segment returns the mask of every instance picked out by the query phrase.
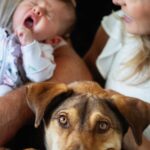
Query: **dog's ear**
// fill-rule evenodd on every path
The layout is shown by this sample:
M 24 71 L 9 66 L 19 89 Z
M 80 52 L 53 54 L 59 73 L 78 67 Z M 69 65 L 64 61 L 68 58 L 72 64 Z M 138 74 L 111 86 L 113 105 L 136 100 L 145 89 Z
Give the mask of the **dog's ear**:
M 47 106 L 52 102 L 54 98 L 60 94 L 64 93 L 69 91 L 69 90 L 66 84 L 60 83 L 43 82 L 41 83 L 37 83 L 29 84 L 26 89 L 27 91 L 27 101 L 28 105 L 33 112 L 34 112 L 35 116 L 35 127 L 38 127 L 43 117 Z
M 150 123 L 150 104 L 143 101 L 139 99 L 130 97 L 124 96 L 120 94 L 115 92 L 111 92 L 111 97 L 113 102 L 119 111 L 121 113 L 128 123 L 132 130 L 132 132 L 134 136 L 136 143 L 140 145 L 142 142 L 142 135 L 143 131 Z

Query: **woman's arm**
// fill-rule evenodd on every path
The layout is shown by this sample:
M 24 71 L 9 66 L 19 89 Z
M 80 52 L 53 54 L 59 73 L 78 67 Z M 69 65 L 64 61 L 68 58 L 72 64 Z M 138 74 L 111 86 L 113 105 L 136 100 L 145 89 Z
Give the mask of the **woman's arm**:
M 30 110 L 27 105 L 26 100 L 26 93 L 25 87 L 22 87 L 18 89 L 13 91 L 2 97 L 0 97 L 0 146 L 4 145 L 10 138 L 14 136 L 17 131 L 22 127 L 25 122 L 29 121 L 33 116 L 32 112 Z
M 63 82 L 68 83 L 73 81 L 82 80 L 92 80 L 92 76 L 89 71 L 85 63 L 77 54 L 77 53 L 73 50 L 71 45 L 66 45 L 68 46 L 64 46 L 64 48 L 59 48 L 56 50 L 55 51 L 54 55 L 56 63 L 56 69 L 52 78 L 53 81 L 59 82 Z
M 33 114 L 28 107 L 26 101 L 26 94 L 25 87 L 21 87 L 16 90 L 13 91 L 6 95 L 7 96 L 0 97 L 0 146 L 4 145 L 7 142 L 13 137 L 20 128 L 33 118 Z M 50 81 L 59 82 L 63 82 L 67 83 L 78 80 L 92 80 L 91 74 L 90 73 L 86 67 L 84 63 L 74 51 L 71 46 L 68 45 L 66 46 L 61 47 L 55 51 L 55 58 L 57 66 L 54 75 Z
M 99 55 L 102 51 L 108 39 L 108 36 L 102 27 L 100 26 L 97 32 L 91 47 L 87 53 L 85 54 L 84 59 L 86 63 L 94 78 L 94 80 L 95 80 L 101 84 L 103 87 L 104 85 L 104 80 L 99 73 L 96 66 L 96 60 Z

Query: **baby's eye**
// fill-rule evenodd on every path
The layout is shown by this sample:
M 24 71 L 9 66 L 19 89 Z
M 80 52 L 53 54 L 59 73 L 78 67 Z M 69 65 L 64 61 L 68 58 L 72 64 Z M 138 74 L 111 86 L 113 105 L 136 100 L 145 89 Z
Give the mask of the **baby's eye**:
M 36 4 L 35 2 L 31 2 L 31 3 L 34 7 Z
M 31 5 L 35 6 L 36 4 L 36 2 L 32 0 L 29 1 Z
M 48 20 L 52 20 L 54 16 L 54 14 L 52 12 L 48 12 L 47 15 Z

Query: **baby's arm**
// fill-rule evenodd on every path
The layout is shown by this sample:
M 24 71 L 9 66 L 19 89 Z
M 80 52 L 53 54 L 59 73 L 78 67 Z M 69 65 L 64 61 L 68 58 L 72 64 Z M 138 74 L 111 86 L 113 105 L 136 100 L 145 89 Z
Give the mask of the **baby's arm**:
M 53 55 L 53 48 L 49 45 L 47 45 L 40 43 L 34 39 L 32 35 L 32 31 L 24 27 L 20 27 L 16 32 L 17 35 L 22 46 L 21 49 L 22 49 L 23 59 L 23 63 L 27 78 L 32 81 L 37 82 L 43 81 L 51 78 L 55 69 L 56 64 L 55 66 Z
M 54 72 L 55 68 L 56 64 L 55 66 L 54 59 L 52 54 L 53 52 L 53 48 L 49 45 L 45 45 L 40 43 L 36 41 L 35 41 L 30 44 L 25 46 L 22 46 L 23 62 L 23 63 L 27 78 L 31 80 L 31 81 L 38 82 L 46 80 L 51 78 Z

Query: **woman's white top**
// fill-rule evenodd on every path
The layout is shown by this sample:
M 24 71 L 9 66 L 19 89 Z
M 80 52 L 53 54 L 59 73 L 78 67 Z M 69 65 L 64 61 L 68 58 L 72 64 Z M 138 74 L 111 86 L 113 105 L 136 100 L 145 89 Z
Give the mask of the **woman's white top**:
M 141 72 L 139 75 L 135 75 L 130 78 L 128 78 L 131 73 L 132 73 L 132 69 L 130 68 L 125 67 L 125 63 L 132 58 L 138 53 L 138 50 L 141 45 L 141 39 L 138 37 L 128 33 L 125 31 L 123 23 L 121 19 L 118 19 L 123 15 L 123 11 L 118 11 L 113 13 L 109 16 L 105 16 L 102 21 L 102 26 L 107 34 L 109 35 L 109 38 L 102 52 L 98 57 L 96 61 L 96 64 L 99 71 L 103 77 L 106 81 L 106 85 L 104 86 L 108 89 L 111 89 L 119 92 L 127 96 L 138 98 L 146 102 L 150 102 L 150 80 L 141 83 L 142 79 L 147 75 L 145 72 Z M 150 129 L 148 135 L 150 139 Z

